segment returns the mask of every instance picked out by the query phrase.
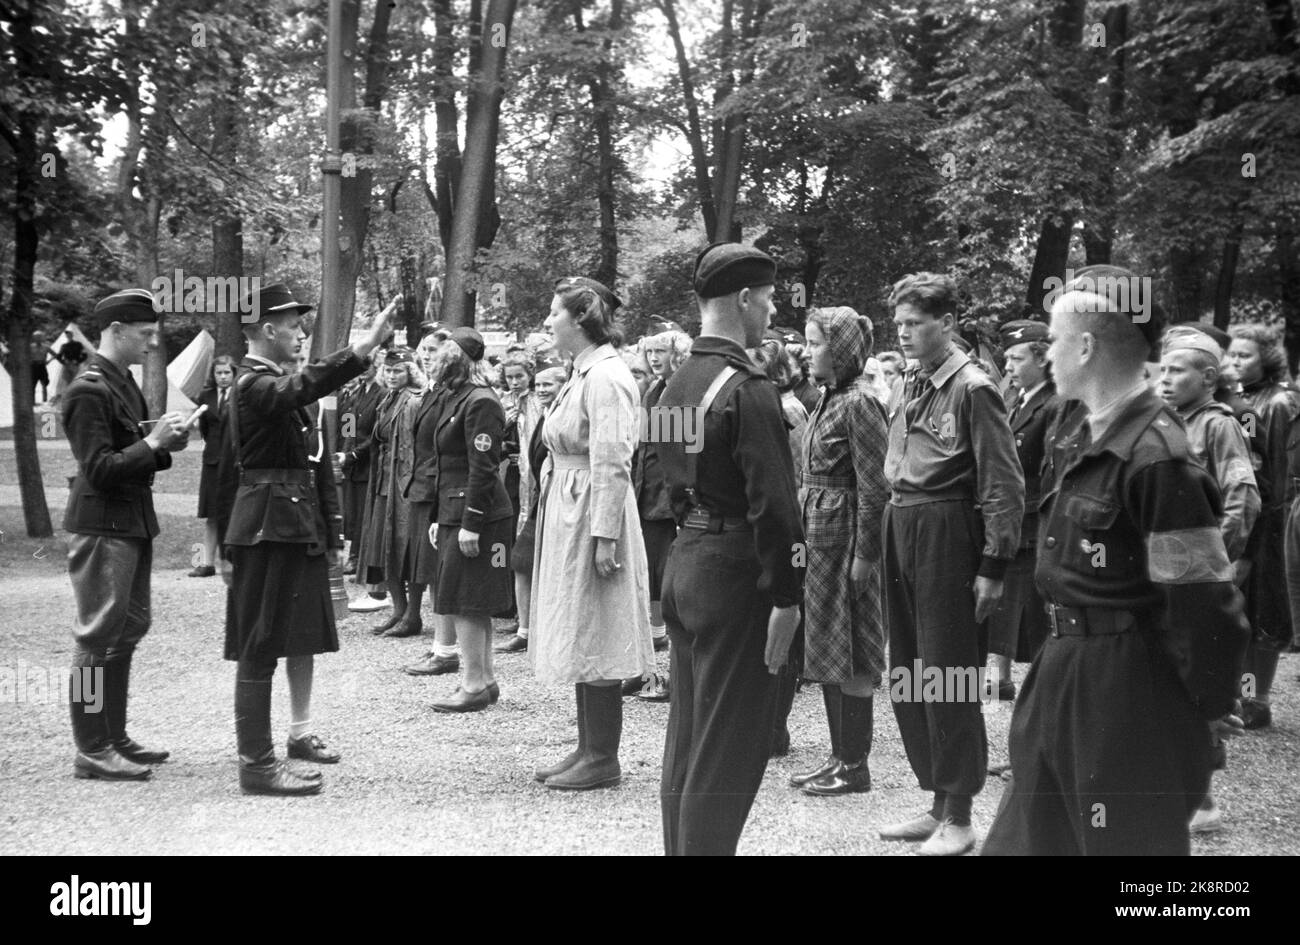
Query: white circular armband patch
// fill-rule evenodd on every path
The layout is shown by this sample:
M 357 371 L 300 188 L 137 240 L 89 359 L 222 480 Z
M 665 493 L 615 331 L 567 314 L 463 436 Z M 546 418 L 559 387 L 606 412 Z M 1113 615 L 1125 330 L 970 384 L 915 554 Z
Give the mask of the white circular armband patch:
M 490 435 L 486 434 L 479 434 L 474 439 L 473 444 L 476 450 L 482 452 L 486 452 L 490 450 L 492 446 L 492 439 Z

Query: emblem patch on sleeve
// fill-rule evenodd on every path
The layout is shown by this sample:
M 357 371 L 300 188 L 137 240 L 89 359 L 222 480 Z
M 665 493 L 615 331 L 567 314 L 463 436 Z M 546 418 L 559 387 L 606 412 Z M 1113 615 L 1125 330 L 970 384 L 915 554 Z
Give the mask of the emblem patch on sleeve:
M 481 452 L 486 452 L 490 450 L 492 446 L 492 439 L 490 435 L 486 434 L 479 434 L 474 438 L 473 443 L 475 449 Z

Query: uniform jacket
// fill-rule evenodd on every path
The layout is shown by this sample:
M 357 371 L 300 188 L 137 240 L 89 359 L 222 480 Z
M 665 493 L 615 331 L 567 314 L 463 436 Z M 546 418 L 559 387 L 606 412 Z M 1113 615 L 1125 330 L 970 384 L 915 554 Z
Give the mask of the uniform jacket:
M 1251 532 L 1260 512 L 1261 501 L 1250 457 L 1250 452 L 1244 432 L 1227 405 L 1211 400 L 1184 415 L 1180 410 L 1180 416 L 1185 425 L 1189 449 L 1193 457 L 1210 475 L 1220 489 L 1223 507 L 1220 528 L 1229 559 L 1234 562 L 1243 556 Z
M 412 472 L 404 495 L 407 500 L 413 502 L 437 502 L 437 456 L 435 435 L 441 407 L 441 398 L 447 393 L 441 388 L 429 388 L 423 392 L 414 411 L 412 425 L 413 463 Z
M 345 480 L 352 482 L 366 482 L 370 478 L 372 442 L 378 407 L 385 390 L 380 384 L 361 377 L 348 384 L 340 394 L 338 412 L 341 433 L 346 434 L 338 437 L 344 457 L 342 465 Z
M 1232 708 L 1240 680 L 1240 667 L 1249 633 L 1219 526 L 1221 510 L 1217 486 L 1191 456 L 1183 426 L 1173 411 L 1146 388 L 1121 405 L 1111 424 L 1091 443 L 1085 407 L 1076 404 L 1061 420 L 1058 437 L 1049 454 L 1048 488 L 1041 500 L 1036 583 L 1046 599 L 1061 606 L 1122 609 L 1140 616 L 1137 632 L 1150 633 L 1156 649 L 1169 659 L 1203 718 L 1219 718 Z
M 226 402 L 218 410 L 219 390 L 214 387 L 204 389 L 199 398 L 198 405 L 206 405 L 208 409 L 198 420 L 198 429 L 203 441 L 202 461 L 205 466 L 215 466 L 219 465 L 223 442 L 225 424 L 229 409 L 229 388 L 226 393 Z
M 434 515 L 439 525 L 457 525 L 470 532 L 481 532 L 483 524 L 511 518 L 514 514 L 512 505 L 497 471 L 503 459 L 504 410 L 494 390 L 466 383 L 456 390 L 448 390 L 441 399 L 434 433 L 437 456 L 437 504 Z
M 246 357 L 237 368 L 231 416 L 227 423 L 225 448 L 220 465 L 218 500 L 218 534 L 222 545 L 250 546 L 265 541 L 308 545 L 308 554 L 322 553 L 325 549 L 343 547 L 339 523 L 326 518 L 338 511 L 333 475 L 311 475 L 310 457 L 323 448 L 316 430 L 316 412 L 304 409 L 365 370 L 365 363 L 346 347 L 289 375 L 259 359 Z M 237 419 L 243 474 L 236 468 L 234 438 Z M 329 464 L 322 459 L 322 471 L 329 471 Z
M 1024 506 L 1024 479 L 1001 394 L 991 379 L 962 350 L 951 344 L 946 359 L 927 377 L 916 367 L 908 371 L 890 403 L 889 445 L 884 469 L 893 489 L 893 504 L 906 504 L 944 493 L 971 495 L 981 513 L 984 525 L 984 546 L 978 575 L 1000 580 L 1018 549 Z
M 690 356 L 669 382 L 659 402 L 659 407 L 698 407 L 707 388 L 727 364 L 746 375 L 731 391 L 719 409 L 710 409 L 703 420 L 697 458 L 695 489 L 700 506 L 719 515 L 747 519 L 753 529 L 755 557 L 762 568 L 756 590 L 771 596 L 774 606 L 792 606 L 802 601 L 804 570 L 792 550 L 802 546 L 804 537 L 794 479 L 794 468 L 779 394 L 764 372 L 753 364 L 738 342 L 706 335 L 695 340 Z M 663 466 L 675 514 L 681 523 L 689 510 L 685 437 L 678 436 L 671 442 L 657 442 L 655 448 Z
M 170 468 L 173 460 L 169 452 L 151 450 L 139 422 L 148 419 L 145 399 L 130 373 L 96 352 L 85 369 L 68 387 L 63 398 L 62 422 L 79 469 L 72 481 L 62 528 L 76 534 L 153 539 L 159 531 L 150 488 L 156 471 Z
M 1024 511 L 1020 536 L 1020 549 L 1034 548 L 1037 534 L 1038 505 L 1041 495 L 1041 473 L 1048 430 L 1059 408 L 1060 402 L 1055 392 L 1055 385 L 1049 380 L 1032 395 L 1028 402 L 1021 403 L 1018 397 L 1009 408 L 1009 421 L 1025 483 Z
M 670 520 L 674 517 L 668 489 L 654 443 L 645 441 L 644 436 L 633 456 L 632 481 L 637 500 L 638 512 L 641 518 L 647 520 Z M 646 391 L 642 399 L 642 417 L 651 416 L 666 386 L 664 379 L 658 378 Z

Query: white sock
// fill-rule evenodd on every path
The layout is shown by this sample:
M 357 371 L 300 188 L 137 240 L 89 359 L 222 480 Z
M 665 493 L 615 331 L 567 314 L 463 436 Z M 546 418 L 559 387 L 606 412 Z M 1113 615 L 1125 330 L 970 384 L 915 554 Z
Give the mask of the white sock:
M 517 635 L 521 638 L 526 640 L 529 636 L 529 628 L 524 627 L 520 626 L 517 631 Z
M 299 739 L 310 733 L 311 719 L 299 722 L 295 721 L 290 724 L 289 734 L 291 739 Z
M 666 625 L 661 624 L 657 625 L 651 624 L 652 637 L 655 639 L 663 638 L 666 634 Z
M 435 642 L 433 649 L 434 655 L 438 657 L 458 657 L 460 652 L 459 643 L 447 645 Z

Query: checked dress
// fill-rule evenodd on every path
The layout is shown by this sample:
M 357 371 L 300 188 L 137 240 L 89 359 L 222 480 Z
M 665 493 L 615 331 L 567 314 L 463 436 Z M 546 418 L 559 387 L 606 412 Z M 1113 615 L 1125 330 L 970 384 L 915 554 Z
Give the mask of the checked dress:
M 803 434 L 803 464 L 799 496 L 807 548 L 805 591 L 806 652 L 803 679 L 837 685 L 860 675 L 870 675 L 878 683 L 885 664 L 881 585 L 882 551 L 881 517 L 890 492 L 883 470 L 887 441 L 887 430 L 883 412 L 868 379 L 859 373 L 867 352 L 855 318 L 822 315 L 837 383 L 828 386 L 810 417 Z M 849 576 L 855 555 L 868 562 L 869 578 L 865 592 L 856 594 Z

